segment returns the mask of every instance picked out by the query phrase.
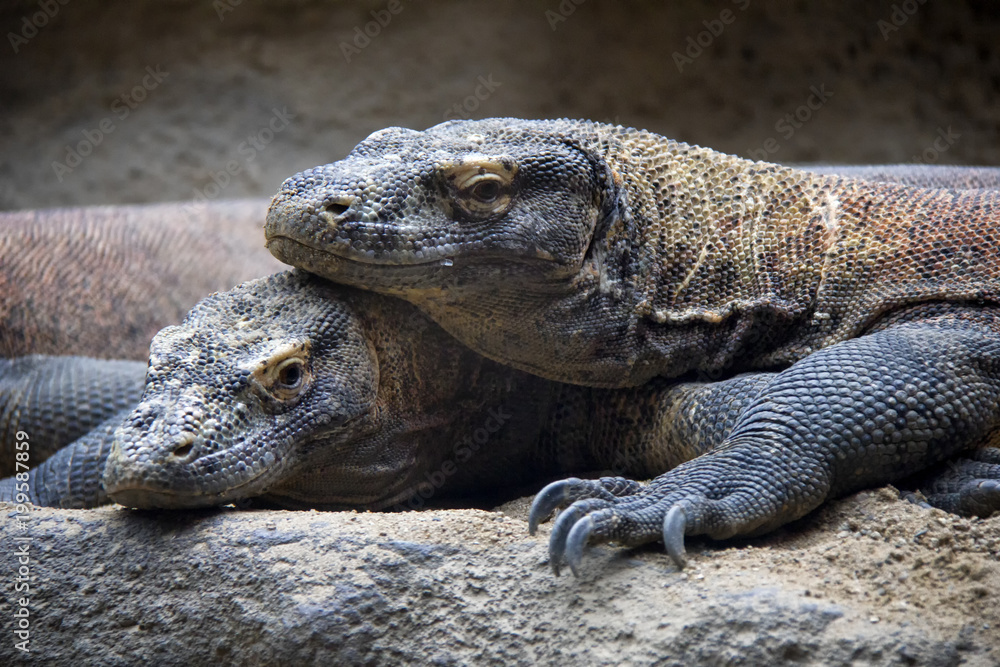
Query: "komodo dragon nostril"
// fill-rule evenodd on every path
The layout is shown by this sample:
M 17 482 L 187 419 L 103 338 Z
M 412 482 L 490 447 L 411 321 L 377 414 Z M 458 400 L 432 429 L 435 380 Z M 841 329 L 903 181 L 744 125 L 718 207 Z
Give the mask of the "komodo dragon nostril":
M 185 433 L 178 438 L 173 450 L 172 455 L 177 458 L 183 458 L 188 456 L 191 452 L 196 438 L 193 433 Z
M 335 219 L 338 218 L 348 211 L 352 202 L 350 199 L 343 198 L 345 199 L 337 199 L 329 203 L 324 207 L 324 211 L 330 216 Z

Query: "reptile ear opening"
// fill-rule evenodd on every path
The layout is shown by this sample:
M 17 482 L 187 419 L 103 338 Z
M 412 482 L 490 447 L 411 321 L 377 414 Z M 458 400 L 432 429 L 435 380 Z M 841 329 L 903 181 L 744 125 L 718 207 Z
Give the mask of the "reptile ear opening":
M 339 197 L 325 204 L 323 211 L 334 217 L 340 217 L 349 210 L 353 202 L 352 199 L 345 197 Z

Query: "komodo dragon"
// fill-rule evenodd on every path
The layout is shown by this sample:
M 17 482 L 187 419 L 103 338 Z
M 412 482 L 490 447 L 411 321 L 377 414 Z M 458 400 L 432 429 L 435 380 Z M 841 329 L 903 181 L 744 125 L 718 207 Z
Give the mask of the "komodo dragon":
M 200 298 L 249 279 L 278 271 L 283 267 L 265 250 L 261 228 L 269 200 L 232 200 L 215 202 L 72 208 L 0 213 L 0 358 L 0 448 L 0 476 L 15 473 L 16 431 L 29 434 L 28 463 L 35 465 L 119 411 L 136 403 L 142 390 L 145 363 L 120 366 L 97 363 L 84 357 L 146 360 L 151 337 L 162 327 L 178 323 Z M 11 358 L 33 355 L 77 355 L 78 359 Z
M 764 532 L 808 513 L 831 495 L 901 477 L 964 450 L 1000 441 L 1000 189 L 925 189 L 819 174 L 738 158 L 641 131 L 583 121 L 490 120 L 447 122 L 423 132 L 392 128 L 373 133 L 343 160 L 288 178 L 272 204 L 265 229 L 271 251 L 281 260 L 337 281 L 407 298 L 470 347 L 500 361 L 552 379 L 595 386 L 636 386 L 657 377 L 729 378 L 739 372 L 775 372 L 716 451 L 680 466 L 643 487 L 624 480 L 558 482 L 539 493 L 532 509 L 531 526 L 563 506 L 550 538 L 555 567 L 564 556 L 574 568 L 585 545 L 611 541 L 632 545 L 661 539 L 680 565 L 685 534 L 719 538 Z M 978 492 L 1000 495 L 1000 485 L 990 481 Z
M 636 388 L 602 389 L 556 383 L 489 361 L 461 345 L 406 302 L 335 285 L 305 273 L 287 273 L 255 281 L 204 299 L 180 326 L 167 328 L 154 339 L 145 393 L 137 408 L 106 422 L 19 479 L 0 480 L 0 500 L 83 508 L 113 499 L 128 506 L 177 508 L 216 505 L 260 496 L 281 506 L 331 508 L 419 507 L 425 498 L 502 492 L 569 472 L 605 469 L 650 478 L 718 446 L 775 374 L 745 374 L 720 382 L 673 383 L 659 378 Z M 1000 506 L 996 499 L 977 492 L 983 476 L 1000 480 L 1000 451 L 985 450 L 931 475 L 923 487 L 931 504 L 964 514 L 988 514 Z

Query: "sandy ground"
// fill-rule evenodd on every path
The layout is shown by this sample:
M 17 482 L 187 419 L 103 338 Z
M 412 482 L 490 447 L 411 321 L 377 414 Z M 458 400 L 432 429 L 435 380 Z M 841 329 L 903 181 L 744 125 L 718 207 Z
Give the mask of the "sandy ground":
M 679 580 L 719 594 L 771 585 L 814 600 L 824 600 L 863 610 L 875 633 L 883 621 L 897 624 L 914 623 L 945 633 L 978 638 L 996 650 L 993 659 L 1000 663 L 1000 518 L 966 519 L 937 510 L 926 510 L 902 500 L 891 486 L 830 503 L 813 515 L 764 537 L 727 544 L 689 537 L 690 568 L 679 574 L 665 575 L 665 585 Z M 601 570 L 622 553 L 602 546 L 584 562 L 585 577 L 601 576 Z M 669 570 L 669 559 L 656 547 L 633 552 L 632 557 L 650 560 Z M 507 515 L 525 523 L 530 499 L 522 499 L 501 508 Z

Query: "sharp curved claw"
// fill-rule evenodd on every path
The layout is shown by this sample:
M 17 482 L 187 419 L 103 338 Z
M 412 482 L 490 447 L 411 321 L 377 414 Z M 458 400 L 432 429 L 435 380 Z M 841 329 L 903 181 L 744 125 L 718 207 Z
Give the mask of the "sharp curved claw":
M 578 568 L 582 558 L 584 548 L 585 548 L 594 529 L 594 522 L 591 516 L 587 516 L 575 523 L 567 538 L 566 546 L 564 556 L 574 576 L 579 577 Z
M 581 511 L 573 506 L 571 506 L 560 514 L 553 527 L 550 537 L 549 548 L 550 564 L 556 577 L 560 574 L 560 564 L 564 554 L 568 536 L 581 515 Z
M 528 526 L 529 534 L 534 536 L 540 523 L 551 516 L 555 510 L 567 501 L 567 490 L 572 484 L 580 482 L 576 478 L 571 478 L 550 483 L 539 492 L 534 499 L 529 513 Z
M 678 568 L 682 569 L 686 564 L 684 540 L 687 519 L 683 507 L 675 505 L 668 512 L 664 519 L 663 526 L 663 539 L 667 552 L 674 561 Z

